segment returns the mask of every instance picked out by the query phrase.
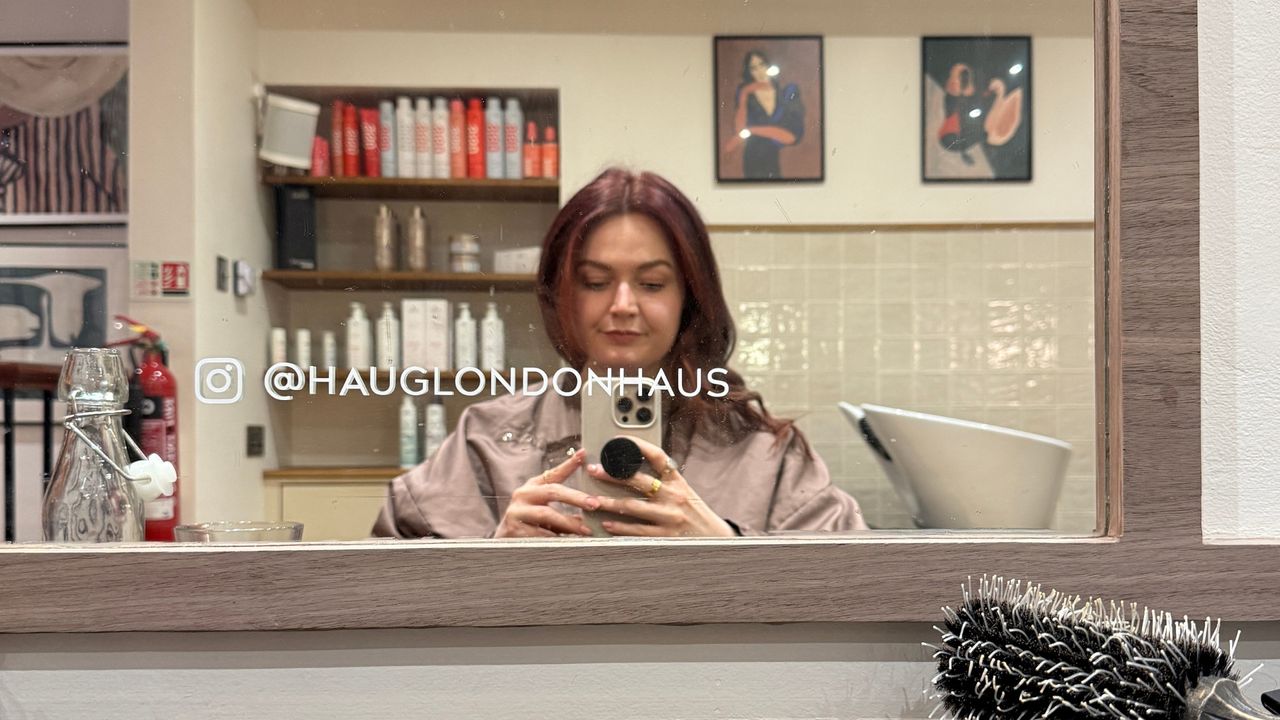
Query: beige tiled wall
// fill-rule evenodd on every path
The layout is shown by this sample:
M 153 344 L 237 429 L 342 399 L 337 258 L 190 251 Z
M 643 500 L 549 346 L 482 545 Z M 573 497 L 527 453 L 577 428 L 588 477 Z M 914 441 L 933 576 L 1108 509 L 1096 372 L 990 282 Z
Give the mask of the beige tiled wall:
M 733 363 L 764 396 L 772 413 L 796 418 L 840 485 L 858 498 L 872 527 L 911 527 L 908 515 L 863 443 L 835 407 L 837 401 L 868 402 L 985 422 L 1061 438 L 1073 444 L 1073 454 L 1054 527 L 1086 534 L 1094 529 L 1095 475 L 1093 232 L 1083 229 L 877 231 L 814 233 L 714 233 L 713 241 L 740 336 Z

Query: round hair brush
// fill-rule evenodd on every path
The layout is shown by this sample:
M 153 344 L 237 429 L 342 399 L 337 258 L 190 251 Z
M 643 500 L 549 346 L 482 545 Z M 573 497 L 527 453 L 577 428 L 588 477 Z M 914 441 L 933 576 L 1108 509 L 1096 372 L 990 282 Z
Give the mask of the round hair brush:
M 932 646 L 939 671 L 933 680 L 935 696 L 951 717 L 963 720 L 1058 718 L 1157 720 L 1202 719 L 1277 720 L 1273 714 L 1249 706 L 1240 690 L 1250 680 L 1233 670 L 1236 638 L 1225 651 L 1219 644 L 1220 625 L 1206 619 L 1204 627 L 1148 609 L 1044 591 L 1038 586 L 984 575 L 975 591 L 972 582 L 964 589 L 964 604 L 957 609 L 945 607 L 945 628 L 936 628 L 942 635 L 942 647 Z

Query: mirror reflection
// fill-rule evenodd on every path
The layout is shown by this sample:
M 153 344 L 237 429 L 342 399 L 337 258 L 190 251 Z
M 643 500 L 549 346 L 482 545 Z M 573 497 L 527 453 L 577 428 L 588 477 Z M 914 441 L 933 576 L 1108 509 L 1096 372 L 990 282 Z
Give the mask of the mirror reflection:
M 143 508 L 125 463 L 138 459 L 125 438 L 109 465 L 58 442 L 89 421 L 74 398 L 54 399 L 57 370 L 70 346 L 116 346 L 133 379 L 119 430 L 178 468 L 177 490 L 129 516 L 149 541 L 217 525 L 216 541 L 256 541 L 238 528 L 302 524 L 302 539 L 693 536 L 1003 529 L 1083 535 L 1094 531 L 1096 482 L 1093 43 L 1091 3 L 992 3 L 942 10 L 929 3 L 705 3 L 661 8 L 567 0 L 520 9 L 487 2 L 432 7 L 390 0 L 361 4 L 241 0 L 197 6 L 190 18 L 145 2 L 131 7 L 127 73 L 85 51 L 19 47 L 1 58 L 43 69 L 0 93 L 0 219 L 3 223 L 0 362 L 17 442 L 6 479 L 8 540 L 41 541 L 57 493 L 101 483 Z M 128 194 L 45 193 L 44 127 L 90 127 L 109 166 L 67 150 L 65 163 L 128 178 Z M 75 98 L 35 109 L 49 78 L 76 80 Z M 189 26 L 200 43 L 176 49 L 155 41 L 173 23 Z

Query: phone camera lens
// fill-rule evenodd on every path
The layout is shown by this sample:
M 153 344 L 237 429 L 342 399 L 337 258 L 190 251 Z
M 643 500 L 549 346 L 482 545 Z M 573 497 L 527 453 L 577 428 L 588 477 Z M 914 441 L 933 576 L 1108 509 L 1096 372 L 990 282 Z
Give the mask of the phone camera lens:
M 647 424 L 652 421 L 653 415 L 652 411 L 648 408 L 641 407 L 636 413 L 636 418 L 638 422 Z
M 643 402 L 647 402 L 651 400 L 653 396 L 653 392 L 650 386 L 642 384 L 639 388 L 637 394 L 638 399 Z
M 624 413 L 630 412 L 633 407 L 633 404 L 630 398 L 624 397 L 617 400 L 616 406 L 619 412 Z

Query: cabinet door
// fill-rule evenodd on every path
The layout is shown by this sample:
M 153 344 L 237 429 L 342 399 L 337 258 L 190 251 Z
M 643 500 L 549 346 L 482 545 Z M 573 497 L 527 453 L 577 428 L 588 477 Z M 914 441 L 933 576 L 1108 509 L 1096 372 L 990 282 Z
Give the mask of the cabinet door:
M 281 519 L 304 523 L 303 541 L 344 540 L 357 540 L 371 537 L 371 531 L 385 498 L 386 486 L 385 480 L 377 483 L 326 484 L 288 484 L 281 488 Z

